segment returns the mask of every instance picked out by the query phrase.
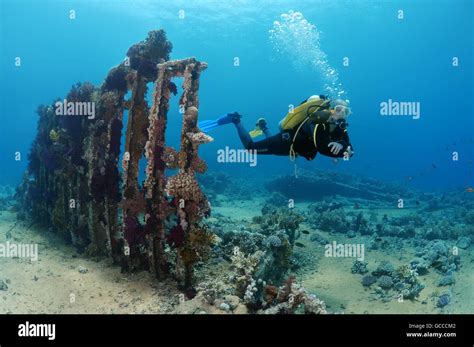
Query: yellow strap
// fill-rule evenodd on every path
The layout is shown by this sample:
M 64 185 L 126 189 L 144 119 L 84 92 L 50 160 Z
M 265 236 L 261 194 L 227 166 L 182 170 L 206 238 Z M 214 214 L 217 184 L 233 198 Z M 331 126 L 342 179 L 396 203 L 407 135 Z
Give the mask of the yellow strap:
M 294 143 L 297 136 L 301 128 L 311 117 L 311 115 L 308 115 L 305 119 L 299 126 L 296 131 L 292 141 Z M 319 111 L 322 107 L 322 105 L 319 106 L 318 105 L 316 110 L 311 112 L 311 114 L 313 114 Z
M 293 148 L 294 143 L 297 136 L 301 128 L 304 124 L 307 120 L 308 122 L 309 117 L 307 117 L 299 126 L 296 131 L 294 136 L 292 140 L 292 143 L 290 147 L 290 151 L 289 153 L 290 159 L 291 161 L 295 161 L 296 155 L 296 153 Z
M 297 136 L 301 128 L 309 119 L 309 117 L 307 117 L 299 126 L 297 129 L 297 131 L 296 131 L 292 141 L 294 143 Z
M 313 134 L 313 139 L 315 148 L 317 149 L 317 143 L 316 139 L 317 131 L 319 124 L 316 124 Z M 322 124 L 324 129 L 325 131 L 325 126 L 326 125 Z
M 315 148 L 317 149 L 317 144 L 316 137 L 317 131 L 319 124 L 316 124 L 313 135 L 313 139 Z

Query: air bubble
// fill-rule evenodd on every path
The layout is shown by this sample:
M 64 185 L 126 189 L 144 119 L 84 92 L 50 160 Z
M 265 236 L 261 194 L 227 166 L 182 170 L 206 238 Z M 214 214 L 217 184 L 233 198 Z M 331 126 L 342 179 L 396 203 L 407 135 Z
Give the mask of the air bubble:
M 303 16 L 301 12 L 296 12 L 293 14 L 293 18 L 296 20 L 300 20 L 304 17 Z
M 290 60 L 297 69 L 311 69 L 321 77 L 323 85 L 322 89 L 327 91 L 328 96 L 332 98 L 336 98 L 344 93 L 342 86 L 339 82 L 338 72 L 329 63 L 326 53 L 321 49 L 320 40 L 321 32 L 316 26 L 305 19 L 302 13 L 291 10 L 280 15 L 281 21 L 274 21 L 272 30 L 269 31 L 269 36 L 275 51 L 286 59 Z

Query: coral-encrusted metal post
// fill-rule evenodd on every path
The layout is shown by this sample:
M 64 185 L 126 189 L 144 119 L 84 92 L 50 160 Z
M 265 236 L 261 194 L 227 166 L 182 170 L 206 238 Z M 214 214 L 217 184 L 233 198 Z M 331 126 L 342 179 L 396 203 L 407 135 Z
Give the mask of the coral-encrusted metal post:
M 128 121 L 125 144 L 125 151 L 122 162 L 124 187 L 122 207 L 123 215 L 124 251 L 128 261 L 127 266 L 133 269 L 137 269 L 147 267 L 147 263 L 142 226 L 139 219 L 139 214 L 145 212 L 145 204 L 144 195 L 138 184 L 139 168 L 139 161 L 143 154 L 146 138 L 146 130 L 148 126 L 148 106 L 145 97 L 147 89 L 146 82 L 146 78 L 136 71 L 130 77 L 133 81 L 132 90 L 132 94 L 129 108 Z
M 184 273 L 183 283 L 186 288 L 191 287 L 192 265 L 197 259 L 189 250 L 186 246 L 186 241 L 194 230 L 194 225 L 208 208 L 208 204 L 194 177 L 194 171 L 204 172 L 206 168 L 205 164 L 197 156 L 197 148 L 199 144 L 212 140 L 197 129 L 199 79 L 201 71 L 208 66 L 204 63 L 199 62 L 192 58 L 168 62 L 159 65 L 155 91 L 149 119 L 150 123 L 148 131 L 149 137 L 146 147 L 146 156 L 148 160 L 145 185 L 146 197 L 149 202 L 146 218 L 147 226 L 153 247 L 150 255 L 154 269 L 158 277 L 162 278 L 168 271 L 164 248 L 166 237 L 170 240 L 169 245 L 178 248 L 177 274 Z M 183 88 L 184 92 L 180 99 L 180 107 L 184 112 L 181 140 L 181 147 L 179 152 L 165 146 L 165 133 L 170 92 L 169 88 L 171 77 L 184 76 Z M 177 214 L 178 224 L 166 235 L 164 222 L 167 216 L 175 210 Z M 179 173 L 166 181 L 165 168 L 180 168 Z M 172 205 L 166 198 L 166 194 L 174 199 Z
M 155 84 L 155 90 L 153 96 L 153 104 L 149 116 L 148 140 L 145 147 L 145 155 L 148 161 L 146 171 L 146 177 L 144 186 L 148 203 L 145 219 L 149 244 L 151 245 L 149 254 L 151 267 L 154 271 L 159 279 L 164 278 L 167 272 L 167 264 L 164 252 L 165 229 L 164 222 L 169 210 L 167 204 L 164 193 L 165 181 L 165 173 L 166 165 L 163 159 L 163 155 L 165 146 L 165 135 L 170 93 L 169 86 L 170 80 L 172 76 L 166 64 L 160 64 L 158 68 L 158 75 Z
M 116 236 L 118 225 L 117 210 L 121 195 L 119 189 L 119 181 L 118 160 L 120 153 L 120 142 L 125 91 L 115 90 L 111 91 L 103 91 L 100 95 L 98 102 L 98 116 L 100 120 L 91 125 L 89 129 L 90 133 L 86 140 L 85 153 L 88 169 L 88 192 L 92 198 L 88 205 L 88 225 L 91 236 L 91 243 L 88 249 L 94 253 L 109 254 L 117 260 L 119 249 L 116 240 Z

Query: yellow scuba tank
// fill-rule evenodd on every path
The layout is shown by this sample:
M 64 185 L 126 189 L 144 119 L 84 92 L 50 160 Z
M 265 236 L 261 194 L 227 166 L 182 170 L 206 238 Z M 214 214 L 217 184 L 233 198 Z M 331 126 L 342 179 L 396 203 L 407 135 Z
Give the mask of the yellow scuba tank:
M 312 123 L 318 124 L 325 123 L 331 114 L 330 110 L 329 112 L 330 101 L 326 99 L 322 99 L 316 96 L 311 96 L 307 101 L 295 108 L 290 112 L 281 120 L 279 124 L 280 130 L 288 130 L 293 129 L 297 127 L 306 120 Z
M 294 144 L 300 130 L 305 123 L 309 123 L 316 124 L 315 130 L 317 130 L 318 124 L 324 124 L 331 115 L 330 106 L 330 100 L 314 95 L 307 99 L 307 101 L 298 106 L 286 115 L 279 124 L 281 131 L 297 129 L 292 136 L 292 142 L 290 146 L 289 154 L 290 160 L 295 161 L 297 154 L 294 149 Z

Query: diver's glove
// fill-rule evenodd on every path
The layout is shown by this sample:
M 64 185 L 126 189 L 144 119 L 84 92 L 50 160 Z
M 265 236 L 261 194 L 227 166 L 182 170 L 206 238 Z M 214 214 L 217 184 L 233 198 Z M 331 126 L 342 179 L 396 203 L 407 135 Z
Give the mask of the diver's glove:
M 343 145 L 337 142 L 330 142 L 327 146 L 332 148 L 330 150 L 332 154 L 337 155 L 338 155 L 341 150 L 343 149 Z

